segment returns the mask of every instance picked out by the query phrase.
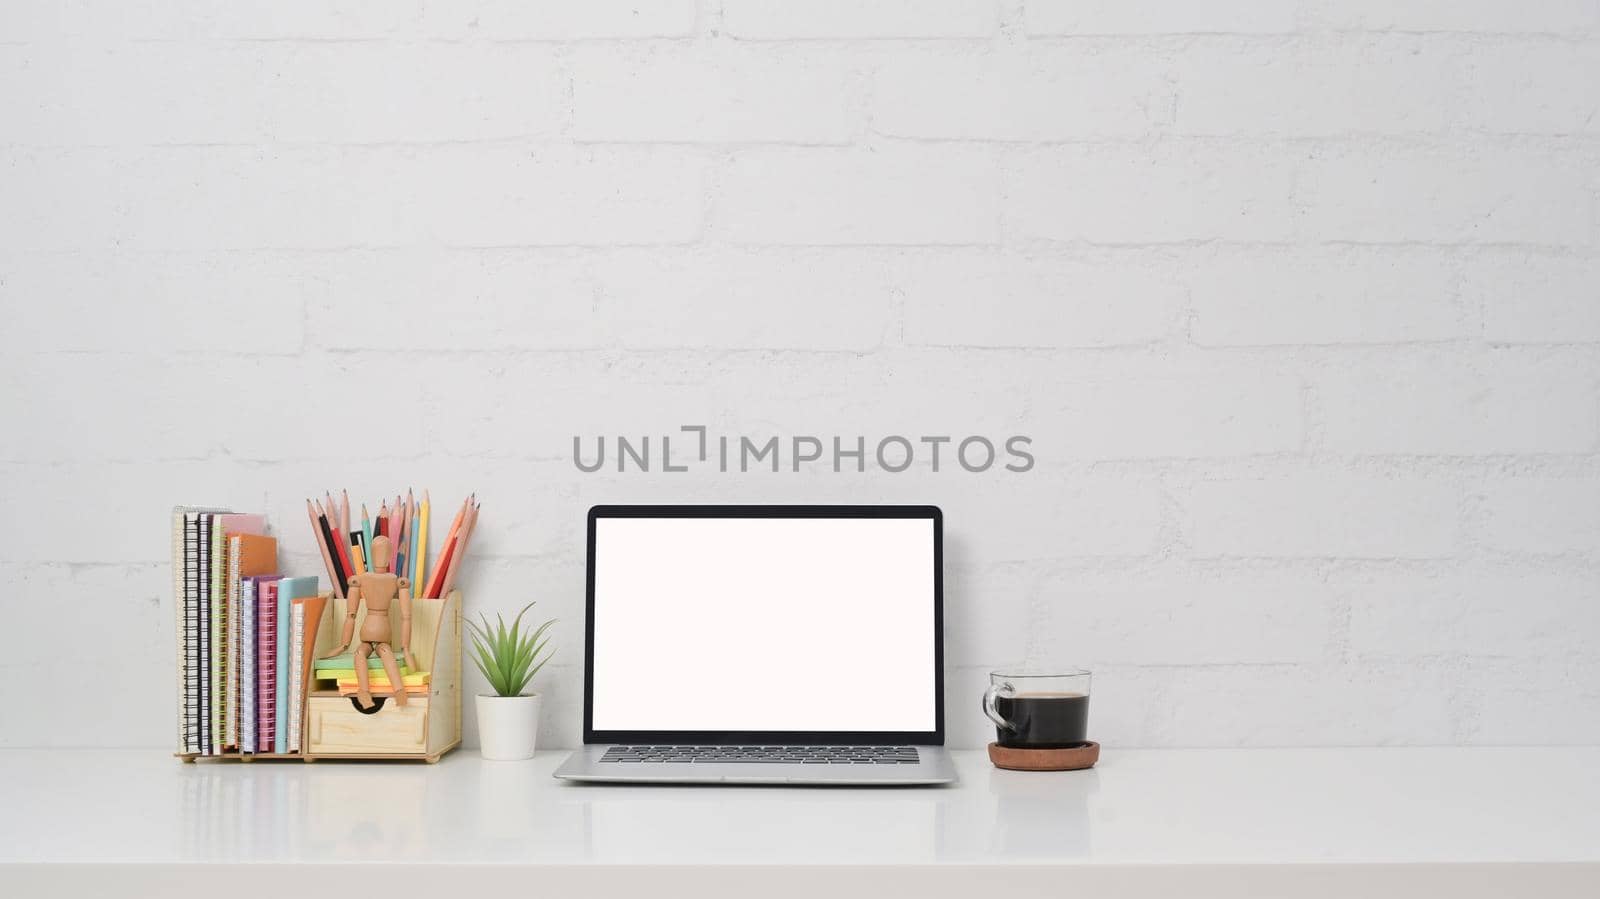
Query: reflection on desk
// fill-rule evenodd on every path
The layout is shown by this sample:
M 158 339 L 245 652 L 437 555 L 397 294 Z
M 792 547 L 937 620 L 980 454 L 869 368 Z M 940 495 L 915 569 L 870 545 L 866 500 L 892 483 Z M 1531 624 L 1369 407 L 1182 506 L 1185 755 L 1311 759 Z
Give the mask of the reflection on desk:
M 891 886 L 915 883 L 950 896 L 999 876 L 1018 889 L 1068 885 L 1132 895 L 1170 895 L 1175 882 L 1192 898 L 1295 890 L 1337 871 L 1344 893 L 1407 895 L 1440 890 L 1466 895 L 1535 884 L 1541 895 L 1591 895 L 1600 877 L 1600 748 L 1108 751 L 1100 767 L 1088 771 L 1048 773 L 998 771 L 978 752 L 955 752 L 961 783 L 933 788 L 821 788 L 577 785 L 550 778 L 564 753 L 544 753 L 531 762 L 486 762 L 466 751 L 432 765 L 365 763 L 182 765 L 158 752 L 0 751 L 0 883 L 14 882 L 40 891 L 187 878 L 195 887 L 239 876 L 226 866 L 247 862 L 260 893 L 305 871 L 273 863 L 316 864 L 322 882 L 365 885 L 555 883 L 701 887 L 703 895 L 739 895 L 780 870 L 791 887 L 827 891 L 871 871 L 892 872 Z

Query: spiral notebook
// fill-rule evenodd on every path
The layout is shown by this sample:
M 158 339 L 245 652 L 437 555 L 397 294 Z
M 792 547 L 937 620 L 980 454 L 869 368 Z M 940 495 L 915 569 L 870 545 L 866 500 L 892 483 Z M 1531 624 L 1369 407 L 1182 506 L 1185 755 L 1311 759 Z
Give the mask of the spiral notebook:
M 281 579 L 258 581 L 256 602 L 257 608 L 257 692 L 256 711 L 258 752 L 275 752 L 275 737 L 277 714 L 277 661 L 278 593 Z
M 256 590 L 257 578 L 244 577 L 240 579 L 238 618 L 240 625 L 238 644 L 239 648 L 238 663 L 239 679 L 237 691 L 239 708 L 238 723 L 239 750 L 244 753 L 255 753 L 257 748 L 256 699 Z
M 222 729 L 213 742 L 216 749 L 238 748 L 240 744 L 238 717 L 241 673 L 239 666 L 241 621 L 238 608 L 240 587 L 243 577 L 267 575 L 276 569 L 276 539 L 262 534 L 266 524 L 261 516 L 222 515 L 216 523 L 226 536 L 227 555 L 221 593 L 222 607 L 220 639 L 216 647 L 213 679 L 220 700 L 217 704 Z
M 198 754 L 209 752 L 210 739 L 210 560 L 213 521 L 218 509 L 179 506 L 173 509 L 171 538 L 173 555 L 174 605 L 177 658 L 177 743 L 180 752 Z
M 173 510 L 171 536 L 173 559 L 174 603 L 178 680 L 176 692 L 177 743 L 180 753 L 198 753 L 203 751 L 202 735 L 199 725 L 202 698 L 199 677 L 201 652 L 198 584 L 200 579 L 199 565 L 200 517 L 203 510 L 192 507 L 178 507 Z
M 245 535 L 236 569 L 241 573 L 257 573 L 264 566 L 267 571 L 275 564 L 276 540 L 264 536 L 265 518 L 259 515 L 239 515 L 207 507 L 174 507 L 171 522 L 177 685 L 176 689 L 177 747 L 184 754 L 212 754 L 237 743 L 237 704 L 228 703 L 238 679 L 229 666 L 230 646 L 239 629 L 230 616 L 229 534 Z
M 291 682 L 293 627 L 292 611 L 294 600 L 317 596 L 319 579 L 314 576 L 302 577 L 287 577 L 278 582 L 275 636 L 275 682 L 273 743 L 275 752 L 281 754 L 289 752 L 289 725 L 295 709 L 291 699 Z

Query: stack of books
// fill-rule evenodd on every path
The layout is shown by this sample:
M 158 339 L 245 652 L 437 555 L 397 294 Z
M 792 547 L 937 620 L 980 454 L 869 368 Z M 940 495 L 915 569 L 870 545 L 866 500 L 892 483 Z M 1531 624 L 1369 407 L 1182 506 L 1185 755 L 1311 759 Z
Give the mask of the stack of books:
M 180 506 L 172 513 L 172 542 L 177 651 L 177 747 L 180 755 L 197 756 L 299 752 L 297 720 L 304 703 L 304 678 L 291 678 L 297 663 L 307 662 L 327 600 L 317 596 L 318 578 L 285 578 L 276 573 L 276 539 L 268 535 L 265 516 Z

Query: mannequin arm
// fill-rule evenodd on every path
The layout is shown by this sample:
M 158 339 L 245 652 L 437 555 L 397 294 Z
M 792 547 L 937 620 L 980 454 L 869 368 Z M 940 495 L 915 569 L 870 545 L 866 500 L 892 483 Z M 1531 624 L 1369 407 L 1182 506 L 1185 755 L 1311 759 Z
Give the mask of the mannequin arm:
M 354 635 L 356 619 L 360 606 L 360 591 L 358 582 L 351 580 L 347 594 L 347 615 L 343 623 L 339 646 L 321 658 L 327 659 L 337 657 L 349 649 Z
M 399 578 L 399 584 L 398 601 L 400 605 L 401 617 L 401 648 L 409 664 L 411 658 L 412 612 L 412 602 L 410 594 L 410 581 L 405 578 Z

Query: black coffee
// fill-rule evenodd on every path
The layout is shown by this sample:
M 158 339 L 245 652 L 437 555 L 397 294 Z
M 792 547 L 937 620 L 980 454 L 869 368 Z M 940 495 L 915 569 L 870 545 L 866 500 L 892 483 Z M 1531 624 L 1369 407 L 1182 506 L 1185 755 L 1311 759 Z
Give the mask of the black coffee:
M 1001 746 L 1020 748 L 1061 748 L 1086 743 L 1087 720 L 1089 697 L 1083 694 L 1071 693 L 1024 693 L 1007 696 L 997 696 L 995 705 L 1000 717 L 1014 725 L 1014 732 L 997 727 L 997 739 Z

